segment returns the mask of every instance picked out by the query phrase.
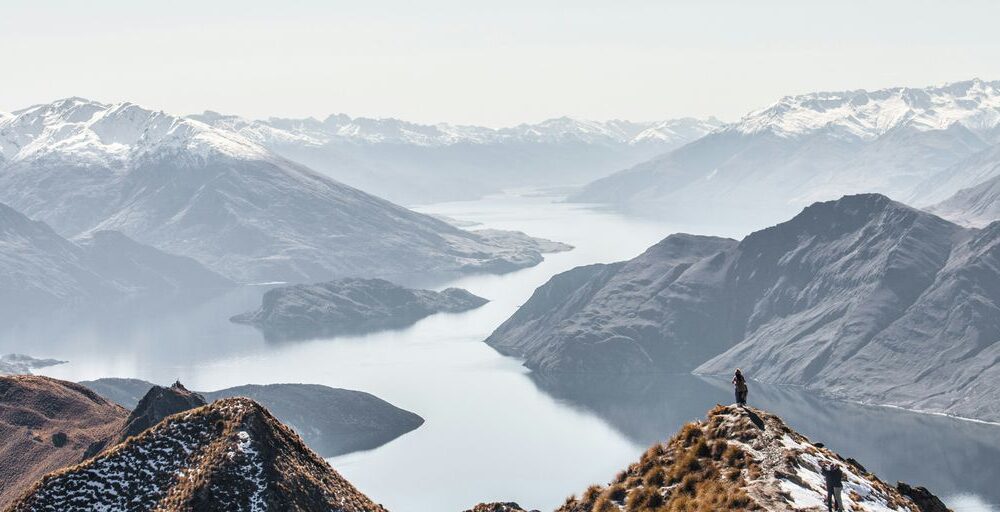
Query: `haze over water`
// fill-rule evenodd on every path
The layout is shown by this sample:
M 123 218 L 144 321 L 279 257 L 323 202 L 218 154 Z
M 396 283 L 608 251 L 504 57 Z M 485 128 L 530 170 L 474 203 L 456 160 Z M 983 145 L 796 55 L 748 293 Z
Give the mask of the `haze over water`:
M 131 376 L 163 384 L 179 379 L 191 389 L 208 390 L 249 383 L 306 382 L 367 391 L 426 418 L 423 427 L 377 449 L 330 459 L 333 466 L 368 495 L 395 511 L 462 510 L 480 501 L 513 500 L 527 508 L 550 509 L 591 483 L 606 482 L 655 441 L 668 438 L 683 423 L 700 417 L 716 403 L 733 401 L 727 383 L 687 376 L 638 377 L 612 382 L 602 379 L 550 380 L 531 375 L 517 360 L 501 356 L 481 341 L 552 275 L 579 265 L 628 259 L 674 231 L 739 237 L 743 234 L 704 226 L 683 226 L 630 219 L 611 213 L 555 202 L 555 198 L 527 193 L 490 197 L 482 200 L 431 205 L 416 209 L 492 228 L 511 229 L 575 245 L 574 251 L 548 255 L 541 265 L 509 274 L 469 276 L 433 287 L 460 286 L 492 302 L 468 313 L 434 315 L 406 329 L 364 336 L 275 344 L 266 343 L 256 330 L 227 322 L 230 316 L 258 306 L 263 287 L 247 287 L 204 304 L 147 309 L 117 315 L 67 319 L 65 325 L 30 325 L 0 333 L 0 349 L 70 360 L 69 364 L 44 369 L 43 373 L 70 380 Z M 846 456 L 855 457 L 889 483 L 898 480 L 928 487 L 957 510 L 991 510 L 1000 500 L 1000 427 L 893 410 L 822 401 L 797 391 L 753 384 L 749 402 L 780 414 L 794 428 Z

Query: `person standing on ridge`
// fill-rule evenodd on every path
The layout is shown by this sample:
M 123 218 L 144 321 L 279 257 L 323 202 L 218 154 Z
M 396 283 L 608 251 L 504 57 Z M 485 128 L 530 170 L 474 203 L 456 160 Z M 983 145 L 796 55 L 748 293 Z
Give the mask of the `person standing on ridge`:
M 827 492 L 826 503 L 829 511 L 843 512 L 844 510 L 841 497 L 843 485 L 843 473 L 839 465 L 832 464 L 825 464 L 821 467 L 821 471 L 825 479 Z
M 745 406 L 746 404 L 748 392 L 748 387 L 745 379 L 740 369 L 736 368 L 732 383 L 733 382 L 735 389 L 736 401 L 738 405 Z

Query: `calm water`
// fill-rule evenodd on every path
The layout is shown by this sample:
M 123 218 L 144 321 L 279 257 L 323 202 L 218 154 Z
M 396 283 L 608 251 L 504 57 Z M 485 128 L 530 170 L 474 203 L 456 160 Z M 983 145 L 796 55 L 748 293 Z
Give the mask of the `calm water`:
M 368 391 L 426 418 L 423 427 L 377 449 L 331 459 L 331 463 L 362 490 L 394 511 L 458 511 L 482 500 L 514 500 L 529 508 L 550 509 L 591 483 L 606 481 L 655 441 L 668 437 L 684 422 L 701 417 L 714 403 L 732 401 L 727 384 L 688 376 L 606 381 L 549 382 L 529 374 L 516 360 L 500 356 L 481 341 L 553 274 L 583 264 L 629 259 L 673 231 L 738 236 L 709 226 L 680 226 L 627 219 L 617 215 L 553 202 L 551 198 L 514 194 L 476 201 L 433 205 L 419 209 L 500 229 L 514 229 L 576 245 L 575 251 L 552 255 L 537 267 L 502 276 L 472 276 L 435 286 L 461 286 L 492 301 L 469 313 L 433 316 L 408 329 L 366 336 L 268 345 L 256 331 L 227 322 L 229 316 L 257 306 L 263 287 L 248 287 L 203 304 L 139 307 L 122 314 L 32 322 L 0 333 L 0 353 L 15 351 L 70 360 L 68 364 L 44 370 L 47 375 L 72 380 L 112 376 L 141 378 L 165 384 L 178 378 L 191 388 L 210 390 L 247 383 L 306 382 Z M 782 415 L 794 428 L 863 463 L 888 481 L 902 480 L 926 486 L 947 498 L 955 510 L 990 510 L 1000 499 L 1000 427 L 885 409 L 826 402 L 792 390 L 755 386 L 750 401 Z

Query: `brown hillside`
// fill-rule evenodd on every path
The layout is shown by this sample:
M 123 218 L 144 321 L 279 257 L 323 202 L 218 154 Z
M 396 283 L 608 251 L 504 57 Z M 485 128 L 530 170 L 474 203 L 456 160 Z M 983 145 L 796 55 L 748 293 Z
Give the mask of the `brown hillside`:
M 103 508 L 126 511 L 190 511 L 203 510 L 256 511 L 260 510 L 301 511 L 332 510 L 346 512 L 384 512 L 384 508 L 374 503 L 345 480 L 322 459 L 308 449 L 297 435 L 279 422 L 262 406 L 247 398 L 227 398 L 202 407 L 170 416 L 155 426 L 85 462 L 47 475 L 12 506 L 12 511 L 55 510 L 70 512 Z
M 87 454 L 116 436 L 129 412 L 120 406 L 106 400 L 84 386 L 40 376 L 19 375 L 15 376 L 0 376 L 0 510 L 4 507 L 44 474 L 60 468 L 80 462 Z

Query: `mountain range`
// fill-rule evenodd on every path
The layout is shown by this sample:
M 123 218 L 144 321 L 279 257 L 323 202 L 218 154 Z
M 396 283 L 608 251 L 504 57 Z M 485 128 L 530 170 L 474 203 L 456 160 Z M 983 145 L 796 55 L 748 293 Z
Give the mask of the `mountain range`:
M 553 277 L 485 341 L 502 353 L 523 357 L 530 369 L 557 374 L 590 373 L 694 372 L 705 374 L 729 374 L 738 367 L 754 380 L 802 386 L 826 396 L 939 412 L 993 421 L 999 420 L 997 377 L 1000 334 L 1000 221 L 981 229 L 966 228 L 874 193 L 814 204 L 789 221 L 750 234 L 741 241 L 683 234 L 672 235 L 628 262 L 580 267 Z
M 722 125 L 717 119 L 682 118 L 655 122 L 607 121 L 601 122 L 572 119 L 565 117 L 500 129 L 445 124 L 423 125 L 395 119 L 353 118 L 342 113 L 324 118 L 250 120 L 211 111 L 189 117 L 220 129 L 239 134 L 272 151 L 355 187 L 402 204 L 413 204 L 477 198 L 506 188 L 560 186 L 580 184 L 643 161 L 697 139 Z
M 171 254 L 187 256 L 236 282 L 287 281 L 317 281 L 349 276 L 382 277 L 510 270 L 536 264 L 542 259 L 536 242 L 525 235 L 491 232 L 488 236 L 462 230 L 432 217 L 419 214 L 333 180 L 278 155 L 239 134 L 210 126 L 197 120 L 149 110 L 130 103 L 104 104 L 75 97 L 0 115 L 0 200 L 32 219 L 45 222 L 63 237 L 74 238 L 109 229 Z
M 697 140 L 665 154 L 593 182 L 569 198 L 574 201 L 613 204 L 624 210 L 645 214 L 666 215 L 674 219 L 694 219 L 737 223 L 748 228 L 772 224 L 813 202 L 837 198 L 845 194 L 875 192 L 918 206 L 927 206 L 942 201 L 954 193 L 996 175 L 996 146 L 1000 140 L 1000 83 L 974 80 L 933 87 L 823 92 L 785 97 Z

